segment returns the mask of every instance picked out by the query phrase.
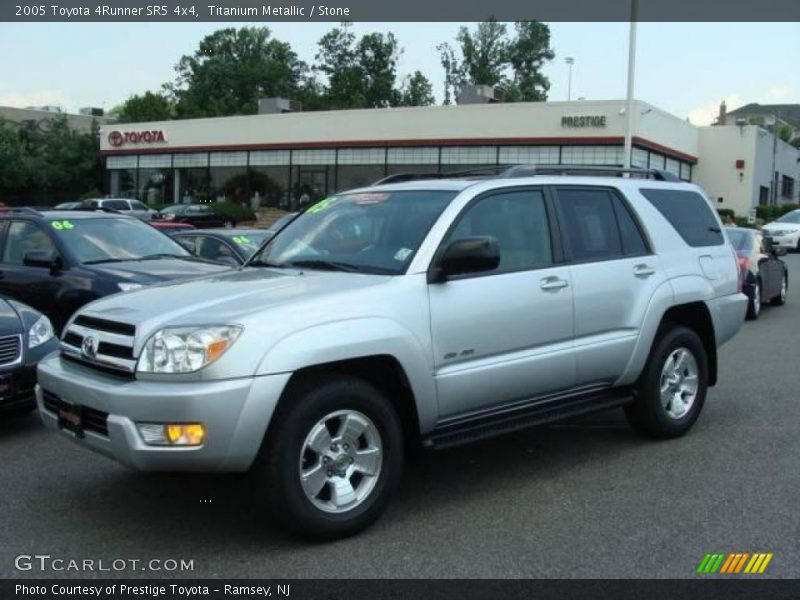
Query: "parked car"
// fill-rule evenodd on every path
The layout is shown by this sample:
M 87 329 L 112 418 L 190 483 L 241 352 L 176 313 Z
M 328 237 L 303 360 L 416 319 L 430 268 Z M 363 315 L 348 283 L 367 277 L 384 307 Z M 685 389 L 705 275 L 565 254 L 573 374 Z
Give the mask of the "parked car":
M 126 215 L 133 216 L 145 221 L 149 221 L 157 216 L 159 212 L 147 206 L 138 200 L 134 199 L 118 198 L 104 198 L 87 200 L 83 203 L 83 207 L 78 207 L 77 211 L 84 207 L 92 210 L 103 209 L 109 209 Z
M 199 228 L 215 228 L 220 227 L 231 228 L 236 226 L 235 220 L 223 214 L 216 211 L 211 205 L 205 204 L 175 204 L 162 209 L 160 213 L 160 218 L 169 221 L 179 221 L 190 224 Z
M 250 258 L 266 240 L 272 237 L 273 233 L 266 229 L 246 228 L 237 228 L 235 229 L 197 229 L 175 233 L 171 236 L 193 254 L 202 258 L 222 263 L 234 265 L 240 265 Z
M 153 283 L 220 273 L 225 267 L 192 257 L 179 243 L 135 218 L 106 212 L 58 211 L 40 212 L 28 209 L 0 213 L 0 293 L 25 303 L 47 315 L 58 333 L 76 309 L 97 298 L 122 291 L 127 291 Z
M 774 245 L 788 249 L 800 251 L 800 208 L 785 214 L 776 220 L 765 225 L 762 228 L 764 235 L 771 237 Z
M 44 423 L 82 445 L 141 471 L 250 471 L 268 506 L 264 511 L 307 537 L 337 538 L 364 529 L 381 514 L 398 485 L 407 447 L 446 447 L 589 412 L 623 406 L 633 427 L 656 439 L 683 436 L 699 417 L 709 387 L 717 383 L 717 348 L 739 332 L 748 300 L 741 292 L 737 259 L 711 203 L 700 188 L 658 171 L 631 170 L 637 177 L 618 177 L 622 171 L 593 167 L 590 172 L 561 166 L 557 172 L 518 166 L 492 177 L 391 182 L 334 195 L 308 208 L 261 248 L 248 267 L 206 279 L 144 289 L 95 302 L 80 311 L 67 326 L 60 353 L 40 363 L 37 396 Z M 80 417 L 87 407 L 98 417 L 89 422 Z
M 36 407 L 34 389 L 36 381 L 36 365 L 41 358 L 57 350 L 59 345 L 52 326 L 47 317 L 26 305 L 8 298 L 0 297 L 0 413 L 19 412 L 26 412 Z
M 196 228 L 192 225 L 187 223 L 172 221 L 154 220 L 150 222 L 151 226 L 169 235 L 181 232 L 194 230 Z
M 757 319 L 764 303 L 780 306 L 785 304 L 788 288 L 788 270 L 786 264 L 779 257 L 787 254 L 784 247 L 774 245 L 770 237 L 766 237 L 759 231 L 747 228 L 726 228 L 727 233 L 737 253 L 744 292 L 748 298 L 747 318 L 751 320 Z

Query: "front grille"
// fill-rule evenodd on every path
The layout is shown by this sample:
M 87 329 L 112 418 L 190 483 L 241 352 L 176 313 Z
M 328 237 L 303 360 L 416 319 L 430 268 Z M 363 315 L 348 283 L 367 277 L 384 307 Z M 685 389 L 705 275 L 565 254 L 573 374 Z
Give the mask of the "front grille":
M 85 406 L 81 405 L 77 405 L 81 418 L 83 429 L 103 436 L 108 438 L 108 430 L 107 423 L 108 413 Z M 72 408 L 72 405 L 64 401 L 57 395 L 43 388 L 42 392 L 44 409 L 58 417 L 59 413 L 62 408 Z
M 20 360 L 21 356 L 21 335 L 12 335 L 8 336 L 0 337 L 0 365 L 7 365 L 12 364 Z
M 78 315 L 64 333 L 61 344 L 62 356 L 70 360 L 78 362 L 84 366 L 97 370 L 127 377 L 133 377 L 136 362 L 133 348 L 134 344 L 135 326 L 127 323 L 117 322 L 85 315 Z M 91 343 L 84 344 L 88 337 Z

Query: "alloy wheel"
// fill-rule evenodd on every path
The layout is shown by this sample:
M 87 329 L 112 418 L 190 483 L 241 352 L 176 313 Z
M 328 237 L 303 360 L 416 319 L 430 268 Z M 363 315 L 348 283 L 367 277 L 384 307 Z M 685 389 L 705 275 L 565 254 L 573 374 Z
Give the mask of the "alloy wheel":
M 660 381 L 660 396 L 662 405 L 668 416 L 674 419 L 682 419 L 691 409 L 697 396 L 699 381 L 699 371 L 696 359 L 690 350 L 683 346 L 672 351 L 668 356 L 663 366 Z

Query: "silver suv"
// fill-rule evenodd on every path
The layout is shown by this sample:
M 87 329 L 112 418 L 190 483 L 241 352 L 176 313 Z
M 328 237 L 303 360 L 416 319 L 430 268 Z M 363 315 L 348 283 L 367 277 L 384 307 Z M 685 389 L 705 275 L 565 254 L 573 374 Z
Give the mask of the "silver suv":
M 717 348 L 738 332 L 746 310 L 735 254 L 712 207 L 700 188 L 655 171 L 609 172 L 560 167 L 557 172 L 518 166 L 490 177 L 417 178 L 396 175 L 370 187 L 337 194 L 313 205 L 284 228 L 241 269 L 186 283 L 166 284 L 101 299 L 82 308 L 66 326 L 59 353 L 40 363 L 37 397 L 43 421 L 82 445 L 139 470 L 250 472 L 281 521 L 309 536 L 332 539 L 359 531 L 378 518 L 399 482 L 405 454 L 419 447 L 440 448 L 602 409 L 623 407 L 633 427 L 650 436 L 667 439 L 685 434 L 697 419 L 717 373 Z

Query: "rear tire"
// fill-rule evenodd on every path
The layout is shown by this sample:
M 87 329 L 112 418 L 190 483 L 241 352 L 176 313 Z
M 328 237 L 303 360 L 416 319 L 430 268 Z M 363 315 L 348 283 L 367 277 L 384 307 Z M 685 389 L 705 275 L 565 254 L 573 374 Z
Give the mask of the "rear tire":
M 695 331 L 683 326 L 674 326 L 662 332 L 657 338 L 647 363 L 636 387 L 636 400 L 624 409 L 629 422 L 638 431 L 650 437 L 665 439 L 679 437 L 689 431 L 701 412 L 706 396 L 708 380 L 708 358 L 703 343 Z
M 771 304 L 777 306 L 781 306 L 785 304 L 786 299 L 788 291 L 788 275 L 785 271 L 782 280 L 781 289 L 778 295 L 771 299 Z
M 756 282 L 747 294 L 748 298 L 748 303 L 746 316 L 747 320 L 757 320 L 761 311 L 761 284 L 759 279 Z
M 281 524 L 306 538 L 325 540 L 350 536 L 368 527 L 380 516 L 400 482 L 403 458 L 403 436 L 400 421 L 389 399 L 368 383 L 352 377 L 331 376 L 302 382 L 292 388 L 277 411 L 252 472 Z

